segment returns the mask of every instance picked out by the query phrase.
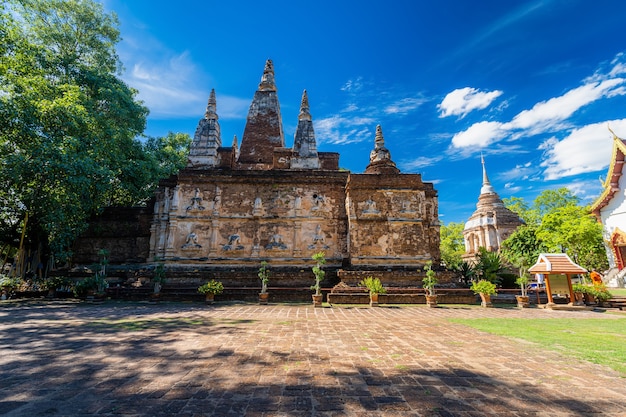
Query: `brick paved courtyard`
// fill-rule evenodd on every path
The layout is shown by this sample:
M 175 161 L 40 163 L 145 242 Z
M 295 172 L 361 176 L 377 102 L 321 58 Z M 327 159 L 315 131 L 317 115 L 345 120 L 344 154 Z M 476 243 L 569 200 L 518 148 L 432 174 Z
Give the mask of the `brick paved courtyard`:
M 182 303 L 151 304 L 115 302 L 94 305 L 71 301 L 63 302 L 0 302 L 0 416 L 479 416 L 626 416 L 626 380 L 605 367 L 579 362 L 554 352 L 532 349 L 533 344 L 490 335 L 446 320 L 455 317 L 526 317 L 540 319 L 549 317 L 614 318 L 618 316 L 603 313 L 479 308 L 461 305 L 431 310 L 422 306 L 368 308 L 342 307 L 315 309 L 308 305 L 270 305 L 236 304 L 208 306 Z

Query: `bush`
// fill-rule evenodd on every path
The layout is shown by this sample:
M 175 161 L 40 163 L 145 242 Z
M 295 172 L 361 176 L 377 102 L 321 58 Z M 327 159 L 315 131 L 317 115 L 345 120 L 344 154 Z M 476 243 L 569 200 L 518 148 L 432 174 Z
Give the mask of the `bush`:
M 497 293 L 496 286 L 495 284 L 491 282 L 484 279 L 473 282 L 470 288 L 475 294 L 479 294 L 492 295 Z
M 386 290 L 382 284 L 379 278 L 375 277 L 369 276 L 359 282 L 359 286 L 366 287 L 370 294 L 385 294 Z
M 203 294 L 220 294 L 223 292 L 224 288 L 223 284 L 220 282 L 215 280 L 211 280 L 199 287 L 198 288 L 198 292 L 199 292 Z

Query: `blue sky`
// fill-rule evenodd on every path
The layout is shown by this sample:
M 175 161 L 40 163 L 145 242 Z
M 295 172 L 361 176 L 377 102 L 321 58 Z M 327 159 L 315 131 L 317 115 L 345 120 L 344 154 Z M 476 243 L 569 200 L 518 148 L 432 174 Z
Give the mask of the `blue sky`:
M 488 1 L 445 0 L 337 1 L 294 2 L 222 1 L 103 0 L 106 9 L 119 15 L 123 40 L 117 47 L 125 68 L 122 78 L 135 89 L 151 111 L 146 134 L 159 137 L 171 132 L 193 133 L 205 109 L 210 90 L 215 88 L 223 142 L 228 147 L 234 135 L 241 139 L 248 109 L 268 58 L 273 59 L 287 146 L 292 146 L 302 90 L 307 89 L 319 150 L 341 153 L 340 166 L 357 173 L 364 171 L 374 144 L 375 126 L 380 124 L 393 160 L 404 173 L 419 173 L 438 190 L 440 219 L 444 222 L 464 222 L 474 211 L 482 180 L 480 154 L 484 155 L 490 180 L 501 197 L 520 196 L 531 202 L 541 191 L 566 186 L 588 204 L 601 192 L 600 176 L 605 176 L 613 144 L 609 127 L 619 136 L 626 139 L 626 45 L 624 31 L 626 2 L 620 0 Z

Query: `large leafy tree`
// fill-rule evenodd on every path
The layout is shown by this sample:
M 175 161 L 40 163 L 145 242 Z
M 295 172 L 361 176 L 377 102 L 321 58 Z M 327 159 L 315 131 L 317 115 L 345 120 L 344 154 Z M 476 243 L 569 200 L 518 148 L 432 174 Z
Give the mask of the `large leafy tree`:
M 526 273 L 527 268 L 532 266 L 541 252 L 564 252 L 569 254 L 575 262 L 588 269 L 603 269 L 607 267 L 608 263 L 602 240 L 602 227 L 591 217 L 588 208 L 579 205 L 579 198 L 574 195 L 566 188 L 561 188 L 554 190 L 547 190 L 538 195 L 533 204 L 529 206 L 522 198 L 513 198 L 505 200 L 505 205 L 520 215 L 526 224 L 518 228 L 502 245 L 502 253 L 505 259 L 520 269 L 520 274 Z
M 442 261 L 444 262 L 446 267 L 451 270 L 456 270 L 462 262 L 462 256 L 465 252 L 465 248 L 463 235 L 464 223 L 451 222 L 450 223 L 442 225 L 440 229 L 440 248 Z
M 121 64 L 114 47 L 120 39 L 116 15 L 105 13 L 101 4 L 91 0 L 10 0 L 0 4 L 0 155 L 2 162 L 0 169 L 0 222 L 5 240 L 14 245 L 20 238 L 21 231 L 26 230 L 26 242 L 42 251 L 49 249 L 59 258 L 66 257 L 72 240 L 85 228 L 88 218 L 109 204 L 136 204 L 146 200 L 157 177 L 168 173 L 188 138 L 172 135 L 142 143 L 136 138 L 143 133 L 148 111 L 136 97 L 136 92 L 120 79 Z M 164 153 L 173 157 L 163 158 Z
M 554 209 L 543 216 L 541 225 L 537 231 L 537 238 L 545 244 L 549 251 L 568 253 L 573 260 L 588 270 L 597 269 L 605 269 L 609 266 L 602 238 L 602 226 L 590 213 L 588 208 L 575 205 L 567 205 Z

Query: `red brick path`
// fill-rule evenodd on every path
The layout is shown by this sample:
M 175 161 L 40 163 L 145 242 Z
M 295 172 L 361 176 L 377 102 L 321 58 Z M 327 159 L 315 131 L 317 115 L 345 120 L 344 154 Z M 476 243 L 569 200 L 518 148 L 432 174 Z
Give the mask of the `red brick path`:
M 0 302 L 0 415 L 5 416 L 479 416 L 626 416 L 626 381 L 614 371 L 536 348 L 530 343 L 502 338 L 446 321 L 454 317 L 528 317 L 532 318 L 565 317 L 615 319 L 621 316 L 602 313 L 504 309 L 483 309 L 467 306 L 433 309 L 417 306 L 394 308 L 339 307 L 315 309 L 308 305 L 230 305 L 110 303 L 96 305 L 72 303 Z

